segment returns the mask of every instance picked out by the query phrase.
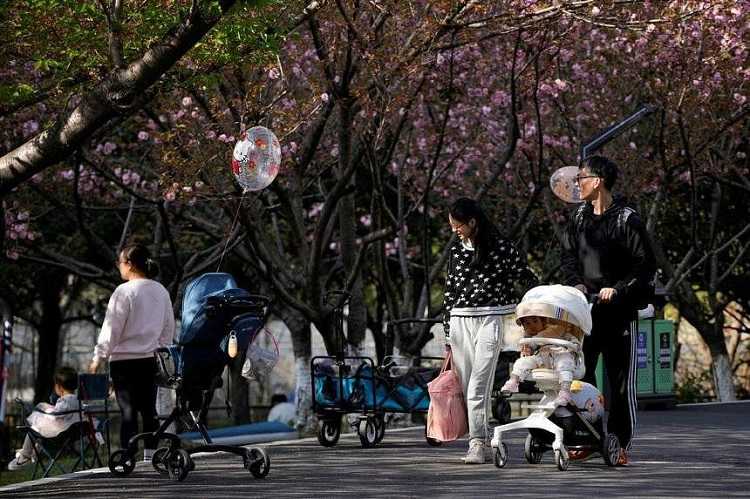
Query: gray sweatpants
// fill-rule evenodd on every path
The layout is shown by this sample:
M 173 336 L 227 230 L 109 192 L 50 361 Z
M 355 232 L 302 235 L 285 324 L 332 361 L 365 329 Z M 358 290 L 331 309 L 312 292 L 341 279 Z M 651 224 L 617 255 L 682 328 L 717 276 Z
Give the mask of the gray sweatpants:
M 450 340 L 453 356 L 454 367 L 461 381 L 467 406 L 469 434 L 470 439 L 481 439 L 486 442 L 489 434 L 488 420 L 495 369 L 503 337 L 503 323 L 501 315 L 489 315 L 485 316 L 450 316 Z

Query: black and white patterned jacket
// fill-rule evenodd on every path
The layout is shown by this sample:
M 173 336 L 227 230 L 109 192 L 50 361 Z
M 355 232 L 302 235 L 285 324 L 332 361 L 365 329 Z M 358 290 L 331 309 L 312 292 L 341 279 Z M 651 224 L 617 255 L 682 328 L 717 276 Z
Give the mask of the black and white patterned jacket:
M 521 292 L 536 284 L 537 278 L 529 268 L 525 259 L 507 239 L 497 238 L 494 246 L 488 253 L 485 261 L 473 267 L 474 248 L 457 239 L 450 251 L 444 298 L 444 311 L 443 320 L 446 340 L 449 336 L 449 321 L 451 316 L 472 316 L 499 315 L 512 313 L 520 296 L 517 288 L 522 287 Z

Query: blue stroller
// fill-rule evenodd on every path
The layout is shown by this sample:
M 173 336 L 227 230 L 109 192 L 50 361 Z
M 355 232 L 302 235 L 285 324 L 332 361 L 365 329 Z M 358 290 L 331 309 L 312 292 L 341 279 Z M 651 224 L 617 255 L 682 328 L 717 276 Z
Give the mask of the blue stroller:
M 152 465 L 159 473 L 181 482 L 195 466 L 191 455 L 200 452 L 228 452 L 242 457 L 245 468 L 256 478 L 264 478 L 270 470 L 270 461 L 263 449 L 213 444 L 204 423 L 214 389 L 221 387 L 221 376 L 225 367 L 230 361 L 230 339 L 236 339 L 238 352 L 245 351 L 263 325 L 265 308 L 269 300 L 265 297 L 251 294 L 239 288 L 231 275 L 224 273 L 207 273 L 189 283 L 184 294 L 182 310 L 182 326 L 174 345 L 155 351 L 157 363 L 157 385 L 176 390 L 176 407 L 155 432 L 140 433 L 131 438 L 125 449 L 118 450 L 110 456 L 109 467 L 112 473 L 123 476 L 129 475 L 135 467 L 135 457 L 140 439 L 151 438 L 168 441 L 168 446 L 159 447 L 153 454 Z M 198 431 L 204 440 L 204 444 L 187 450 L 181 447 L 180 436 L 167 432 L 169 425 L 179 420 Z

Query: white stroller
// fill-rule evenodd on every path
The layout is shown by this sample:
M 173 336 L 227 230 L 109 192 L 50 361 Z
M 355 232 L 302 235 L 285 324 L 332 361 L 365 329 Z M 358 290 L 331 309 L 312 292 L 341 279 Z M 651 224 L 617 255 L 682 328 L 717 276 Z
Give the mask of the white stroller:
M 574 381 L 572 388 L 572 402 L 565 407 L 554 404 L 560 389 L 559 373 L 549 368 L 536 368 L 531 371 L 531 379 L 544 394 L 538 405 L 530 407 L 535 410 L 525 419 L 495 427 L 492 443 L 494 465 L 502 469 L 508 462 L 508 446 L 501 441 L 503 433 L 517 429 L 529 429 L 525 444 L 524 455 L 529 464 L 540 464 L 544 451 L 553 450 L 558 469 L 562 471 L 567 469 L 569 462 L 568 450 L 581 450 L 601 452 L 607 465 L 614 466 L 617 462 L 620 450 L 619 439 L 613 434 L 607 433 L 606 416 L 603 406 L 603 398 L 597 389 L 588 383 Z M 525 317 L 544 317 L 569 324 L 577 341 L 537 337 L 520 339 L 519 344 L 535 347 L 548 346 L 561 347 L 573 353 L 577 359 L 572 379 L 579 380 L 583 377 L 585 369 L 581 352 L 584 335 L 590 334 L 592 324 L 589 304 L 584 294 L 575 288 L 559 285 L 537 286 L 528 291 L 517 307 L 517 321 Z

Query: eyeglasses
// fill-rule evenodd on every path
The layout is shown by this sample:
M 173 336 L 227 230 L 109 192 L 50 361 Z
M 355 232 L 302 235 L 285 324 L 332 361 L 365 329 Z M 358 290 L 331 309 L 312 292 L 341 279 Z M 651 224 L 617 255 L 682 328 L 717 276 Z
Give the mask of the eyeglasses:
M 576 175 L 575 180 L 576 183 L 581 183 L 579 182 L 583 179 L 590 178 L 600 178 L 600 176 L 596 175 L 582 175 L 578 174 L 580 175 Z

